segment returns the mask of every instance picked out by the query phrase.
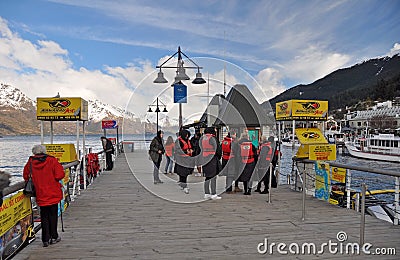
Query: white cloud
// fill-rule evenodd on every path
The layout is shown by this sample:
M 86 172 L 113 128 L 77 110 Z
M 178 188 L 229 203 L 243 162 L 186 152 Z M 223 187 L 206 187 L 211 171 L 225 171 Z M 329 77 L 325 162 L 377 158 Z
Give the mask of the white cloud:
M 262 90 L 264 95 L 269 99 L 270 99 L 283 92 L 286 88 L 283 83 L 282 80 L 282 75 L 280 71 L 274 68 L 266 68 L 258 73 L 255 77 L 260 86 Z M 260 95 L 255 94 L 256 97 L 259 97 Z
M 385 55 L 390 57 L 394 56 L 395 54 L 399 54 L 400 52 L 400 43 L 395 43 L 389 53 L 388 53 Z

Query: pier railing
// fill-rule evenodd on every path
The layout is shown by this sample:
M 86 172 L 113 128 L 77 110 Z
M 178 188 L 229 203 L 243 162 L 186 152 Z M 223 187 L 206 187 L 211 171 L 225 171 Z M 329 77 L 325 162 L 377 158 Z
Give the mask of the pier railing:
M 357 212 L 361 212 L 360 235 L 360 244 L 363 244 L 365 227 L 365 204 L 366 196 L 372 195 L 370 191 L 368 191 L 367 184 L 364 179 L 360 181 L 360 185 L 351 185 L 352 181 L 352 170 L 359 171 L 394 177 L 394 216 L 393 225 L 399 225 L 400 212 L 399 201 L 400 175 L 400 171 L 394 171 L 377 168 L 375 169 L 368 167 L 352 165 L 333 162 L 326 162 L 331 166 L 346 169 L 345 189 L 346 199 L 346 208 L 348 209 L 353 208 L 351 204 L 353 201 L 353 207 Z M 293 157 L 293 163 L 294 167 L 292 172 L 288 178 L 288 184 L 291 184 L 294 189 L 302 192 L 302 220 L 305 220 L 306 216 L 306 195 L 314 195 L 314 187 L 311 185 L 317 181 L 314 165 L 317 162 L 312 160 Z M 355 190 L 356 186 L 360 188 L 360 190 Z M 352 194 L 355 194 L 355 200 L 353 198 Z

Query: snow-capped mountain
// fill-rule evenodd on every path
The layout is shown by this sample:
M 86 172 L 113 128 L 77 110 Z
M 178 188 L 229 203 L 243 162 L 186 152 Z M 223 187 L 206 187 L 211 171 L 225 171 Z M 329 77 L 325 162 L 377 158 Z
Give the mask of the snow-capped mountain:
M 32 100 L 21 91 L 13 86 L 1 83 L 0 92 L 0 135 L 38 134 L 40 133 L 40 125 L 36 118 L 36 101 Z M 89 120 L 87 129 L 93 133 L 101 131 L 101 126 L 100 122 L 104 119 L 124 119 L 135 132 L 138 129 L 145 129 L 139 124 L 145 123 L 149 124 L 152 129 L 152 123 L 149 123 L 141 119 L 134 114 L 118 107 L 104 103 L 98 100 L 88 100 Z M 59 128 L 60 133 L 70 133 L 65 131 L 74 131 L 67 122 L 57 122 L 55 131 Z

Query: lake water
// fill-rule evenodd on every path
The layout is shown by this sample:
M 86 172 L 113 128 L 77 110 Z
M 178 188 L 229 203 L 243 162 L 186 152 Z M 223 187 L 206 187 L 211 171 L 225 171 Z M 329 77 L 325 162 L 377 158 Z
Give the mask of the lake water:
M 13 175 L 13 182 L 21 180 L 23 167 L 31 153 L 32 146 L 36 144 L 40 144 L 40 136 L 5 136 L 0 139 L 0 170 L 8 172 Z M 352 175 L 353 179 L 352 186 L 356 188 L 361 182 L 365 181 L 368 185 L 370 189 L 394 189 L 394 179 L 393 177 L 352 170 Z M 347 164 L 368 167 L 372 169 L 383 169 L 395 171 L 400 171 L 400 164 L 394 163 L 366 160 L 338 154 L 337 158 L 337 162 Z M 281 172 L 282 176 L 290 174 L 292 166 L 292 150 L 290 147 L 282 146 L 282 155 Z M 92 152 L 97 152 L 102 150 L 100 139 L 101 135 L 87 135 L 85 139 L 86 147 L 92 149 Z M 144 135 L 130 135 L 122 137 L 125 140 L 143 140 L 135 143 L 135 149 L 140 148 L 145 149 L 149 144 L 144 142 Z M 73 143 L 76 147 L 76 136 L 54 136 L 53 143 Z M 50 143 L 50 136 L 46 136 L 43 143 Z M 82 148 L 82 135 L 80 141 L 80 148 Z M 116 137 L 111 134 L 106 137 Z M 151 137 L 146 136 L 146 139 L 151 139 Z

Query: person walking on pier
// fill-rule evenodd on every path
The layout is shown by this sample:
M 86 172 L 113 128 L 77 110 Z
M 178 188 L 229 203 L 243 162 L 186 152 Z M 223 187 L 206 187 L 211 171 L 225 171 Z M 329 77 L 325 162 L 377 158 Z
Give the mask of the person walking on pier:
M 197 177 L 201 177 L 202 175 L 202 171 L 201 164 L 199 161 L 200 156 L 198 156 L 200 153 L 200 149 L 199 142 L 201 137 L 201 133 L 200 132 L 196 132 L 194 136 L 190 139 L 190 141 L 193 151 L 192 156 L 195 157 L 195 167 L 196 167 L 198 172 L 194 175 Z
M 114 154 L 114 147 L 110 139 L 109 139 L 104 136 L 102 136 L 101 139 L 103 148 L 103 152 L 105 152 L 106 156 L 106 171 L 109 171 L 113 169 L 113 165 L 112 154 Z
M 193 151 L 189 140 L 190 134 L 189 130 L 182 129 L 179 134 L 178 138 L 175 142 L 175 149 L 174 147 L 175 153 L 174 152 L 175 165 L 174 172 L 178 174 L 179 178 L 179 185 L 187 195 L 189 193 L 189 189 L 187 186 L 187 177 L 193 172 L 194 166 L 194 157 L 191 156 Z
M 251 195 L 251 182 L 250 182 L 257 160 L 257 150 L 256 148 L 249 139 L 249 137 L 247 133 L 242 133 L 241 138 L 239 141 L 240 153 L 241 160 L 244 167 L 241 174 L 238 180 L 243 182 L 244 188 L 244 195 Z
M 174 148 L 175 144 L 173 139 L 172 136 L 168 136 L 167 140 L 164 146 L 165 150 L 165 154 L 167 161 L 165 166 L 165 170 L 164 172 L 165 174 L 172 173 L 173 167 L 173 160 Z
M 262 139 L 262 143 L 260 146 L 258 159 L 256 168 L 257 174 L 257 182 L 258 180 L 257 189 L 254 191 L 263 194 L 267 194 L 269 191 L 269 182 L 270 172 L 269 170 L 271 163 L 272 158 L 275 152 L 275 143 L 274 138 L 275 137 L 271 136 L 267 139 L 267 137 L 263 135 Z M 264 185 L 264 189 L 265 190 L 261 191 L 261 187 L 263 183 Z
M 199 143 L 201 152 L 200 155 L 200 159 L 202 166 L 204 175 L 206 178 L 204 184 L 204 190 L 205 194 L 203 198 L 216 200 L 217 199 L 222 199 L 216 193 L 216 179 L 218 174 L 222 167 L 220 163 L 220 159 L 222 155 L 222 151 L 219 143 L 215 136 L 216 136 L 215 129 L 212 127 L 207 127 L 204 132 L 204 134 L 201 138 Z M 211 192 L 209 191 L 211 186 Z
M 222 151 L 222 175 L 226 176 L 226 182 L 225 191 L 229 194 L 233 193 L 232 186 L 233 181 L 235 181 L 235 192 L 239 192 L 243 191 L 239 188 L 238 173 L 238 157 L 237 155 L 239 150 L 235 132 L 228 133 L 223 140 L 221 145 Z
M 36 202 L 40 209 L 42 237 L 43 247 L 47 247 L 51 244 L 57 243 L 61 241 L 57 231 L 58 217 L 58 205 L 63 197 L 63 193 L 61 184 L 59 181 L 63 179 L 65 175 L 63 167 L 55 157 L 46 154 L 46 147 L 42 145 L 35 145 L 32 149 L 33 156 L 29 157 L 28 161 L 24 167 L 23 174 L 24 181 L 28 181 L 29 176 L 31 176 L 36 192 Z
M 163 131 L 159 130 L 156 135 L 151 142 L 149 150 L 149 155 L 154 164 L 153 171 L 153 176 L 154 184 L 164 183 L 160 180 L 159 175 L 159 170 L 161 163 L 162 159 L 162 155 L 166 152 L 165 151 L 163 144 Z

